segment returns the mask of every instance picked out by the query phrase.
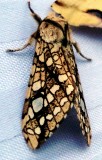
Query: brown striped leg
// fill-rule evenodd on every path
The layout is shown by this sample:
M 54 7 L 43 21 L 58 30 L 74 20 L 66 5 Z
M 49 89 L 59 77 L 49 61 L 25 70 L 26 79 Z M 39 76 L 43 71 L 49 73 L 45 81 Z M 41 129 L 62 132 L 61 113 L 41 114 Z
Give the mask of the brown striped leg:
M 34 42 L 34 39 L 36 39 L 36 32 L 32 34 L 28 40 L 24 45 L 25 46 L 20 47 L 22 48 L 11 49 L 7 49 L 6 52 L 12 52 L 21 51 L 30 45 Z

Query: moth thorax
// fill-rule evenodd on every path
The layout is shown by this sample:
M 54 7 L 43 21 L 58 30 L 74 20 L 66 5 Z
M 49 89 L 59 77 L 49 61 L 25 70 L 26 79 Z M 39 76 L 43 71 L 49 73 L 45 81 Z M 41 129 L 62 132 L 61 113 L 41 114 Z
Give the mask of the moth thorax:
M 53 42 L 58 42 L 62 41 L 63 37 L 63 33 L 61 29 L 54 25 L 50 23 L 46 22 L 43 21 L 40 26 L 40 30 L 38 31 L 40 31 L 40 35 L 43 40 L 48 43 Z

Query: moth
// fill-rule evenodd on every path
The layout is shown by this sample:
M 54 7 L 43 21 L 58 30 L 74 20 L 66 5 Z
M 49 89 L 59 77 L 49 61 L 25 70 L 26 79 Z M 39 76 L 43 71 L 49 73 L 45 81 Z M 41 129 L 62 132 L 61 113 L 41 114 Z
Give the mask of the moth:
M 23 47 L 14 50 L 8 49 L 9 52 L 19 51 L 23 49 L 32 44 L 33 40 L 36 39 L 36 45 L 34 57 L 30 77 L 26 97 L 24 104 L 23 112 L 22 117 L 22 130 L 26 141 L 30 148 L 34 149 L 39 148 L 42 143 L 48 139 L 59 126 L 61 122 L 65 119 L 70 109 L 74 107 L 79 121 L 82 132 L 86 139 L 88 145 L 90 145 L 91 139 L 91 130 L 90 126 L 89 119 L 85 103 L 82 89 L 74 54 L 73 47 L 75 47 L 78 53 L 84 58 L 90 61 L 90 59 L 86 58 L 80 51 L 77 45 L 77 43 L 72 41 L 70 30 L 68 23 L 64 18 L 54 13 L 49 14 L 46 18 L 42 20 L 32 9 L 28 1 L 28 6 L 31 12 L 34 19 L 36 19 L 39 25 L 37 31 L 31 35 L 28 41 Z

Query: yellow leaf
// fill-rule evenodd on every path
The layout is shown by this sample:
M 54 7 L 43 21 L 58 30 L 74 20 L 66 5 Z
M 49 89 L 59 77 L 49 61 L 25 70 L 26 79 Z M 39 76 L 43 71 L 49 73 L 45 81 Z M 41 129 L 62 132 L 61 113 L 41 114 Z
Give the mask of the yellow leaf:
M 102 0 L 56 0 L 52 5 L 52 9 L 56 12 L 60 14 L 67 20 L 70 25 L 77 26 L 83 26 L 98 27 L 102 28 Z

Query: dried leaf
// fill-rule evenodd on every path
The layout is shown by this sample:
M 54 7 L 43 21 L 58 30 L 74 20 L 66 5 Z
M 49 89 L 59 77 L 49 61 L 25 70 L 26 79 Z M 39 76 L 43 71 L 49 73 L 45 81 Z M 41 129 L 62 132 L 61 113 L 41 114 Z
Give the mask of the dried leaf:
M 102 0 L 56 0 L 52 5 L 53 10 L 58 13 L 62 15 L 68 22 L 70 25 L 77 26 L 84 26 L 97 27 L 102 28 Z

